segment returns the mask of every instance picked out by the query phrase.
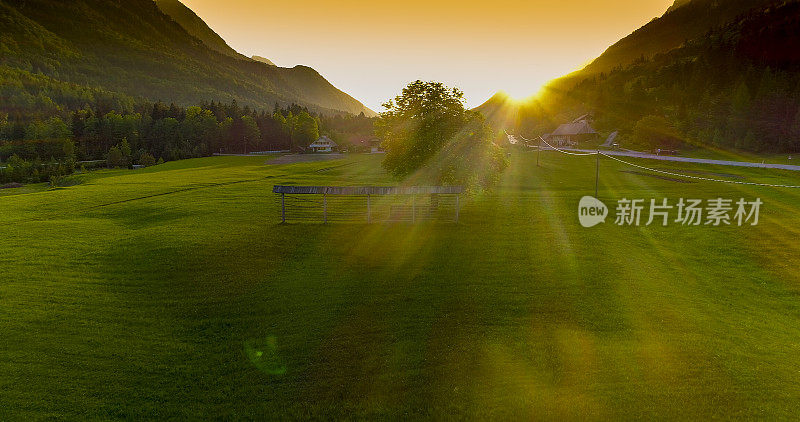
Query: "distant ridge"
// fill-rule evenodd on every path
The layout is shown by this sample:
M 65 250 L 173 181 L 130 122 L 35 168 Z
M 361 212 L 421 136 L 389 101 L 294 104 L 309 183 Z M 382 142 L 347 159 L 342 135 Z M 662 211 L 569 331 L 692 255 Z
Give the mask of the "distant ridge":
M 474 109 L 484 115 L 488 123 L 496 130 L 508 129 L 512 129 L 518 126 L 520 117 L 520 103 L 514 100 L 504 91 L 499 91 L 486 101 Z
M 693 0 L 675 0 L 672 6 L 669 6 L 671 7 L 667 9 L 667 13 L 668 12 L 672 11 L 678 8 L 691 2 Z
M 256 55 L 255 55 L 251 57 L 252 59 L 253 60 L 267 64 L 271 66 L 276 66 L 272 61 L 264 57 Z
M 156 4 L 163 13 L 169 16 L 184 28 L 191 35 L 201 40 L 206 45 L 214 50 L 232 57 L 240 58 L 245 56 L 241 55 L 232 48 L 200 18 L 190 9 L 183 4 L 178 0 L 154 0 Z

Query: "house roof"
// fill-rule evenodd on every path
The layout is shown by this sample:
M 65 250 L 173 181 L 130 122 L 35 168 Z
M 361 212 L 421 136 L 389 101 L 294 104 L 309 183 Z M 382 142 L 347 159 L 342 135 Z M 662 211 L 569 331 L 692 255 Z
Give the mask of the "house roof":
M 338 145 L 337 144 L 326 136 L 322 136 L 308 146 L 310 147 L 335 147 Z
M 589 124 L 585 119 L 580 121 L 574 122 L 560 125 L 551 135 L 552 136 L 578 135 L 583 134 L 595 134 L 597 133 Z
M 589 114 L 584 114 L 577 118 L 572 121 L 572 123 L 577 123 L 581 121 L 585 121 L 588 120 Z

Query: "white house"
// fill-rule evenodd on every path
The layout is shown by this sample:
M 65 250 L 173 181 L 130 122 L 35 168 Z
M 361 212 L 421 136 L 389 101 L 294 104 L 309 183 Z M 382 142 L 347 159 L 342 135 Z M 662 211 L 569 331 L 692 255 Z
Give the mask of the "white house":
M 381 140 L 376 138 L 372 138 L 374 139 L 371 139 L 367 142 L 370 148 L 370 152 L 374 154 L 375 153 L 380 153 L 384 152 L 381 146 Z
M 309 145 L 308 147 L 311 151 L 316 152 L 332 152 L 333 148 L 334 148 L 338 145 L 326 136 L 321 136 L 321 137 Z

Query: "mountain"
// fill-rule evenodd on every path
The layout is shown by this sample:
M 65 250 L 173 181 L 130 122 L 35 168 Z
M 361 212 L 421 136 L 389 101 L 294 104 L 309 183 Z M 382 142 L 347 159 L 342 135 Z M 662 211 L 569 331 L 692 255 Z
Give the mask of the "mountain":
M 648 129 L 642 126 L 657 123 L 661 131 L 670 133 L 668 144 L 680 143 L 761 152 L 800 153 L 800 0 L 774 2 L 751 9 L 668 52 L 654 55 L 599 75 L 587 75 L 557 101 L 562 109 L 572 110 L 573 114 L 592 112 L 596 119 L 596 128 L 601 131 L 620 130 L 621 142 L 644 147 L 655 147 L 636 134 Z
M 252 60 L 260 62 L 273 66 L 275 66 L 275 64 L 270 60 L 264 57 L 258 56 L 259 55 L 255 55 L 251 57 Z
M 601 55 L 578 73 L 582 75 L 607 71 L 617 66 L 624 66 L 642 58 L 649 58 L 659 53 L 664 53 L 680 46 L 688 40 L 702 36 L 712 29 L 731 21 L 737 16 L 754 8 L 762 7 L 773 2 L 775 0 L 676 0 L 664 15 L 650 22 L 611 46 Z
M 315 70 L 309 67 L 301 65 L 298 65 L 292 68 L 285 68 L 277 67 L 278 74 L 287 82 L 287 86 L 297 92 L 307 101 L 318 104 L 324 102 L 328 108 L 339 110 L 350 108 L 349 96 L 346 97 L 341 95 L 341 91 L 327 81 Z M 368 117 L 373 117 L 378 115 L 362 105 L 360 110 L 353 110 L 352 114 L 358 114 L 362 112 Z
M 748 1 L 731 0 L 727 2 L 702 0 L 676 2 L 670 11 L 614 45 L 586 68 L 551 83 L 542 97 L 516 105 L 497 95 L 478 108 L 496 127 L 529 135 L 552 132 L 556 125 L 586 113 L 594 115 L 596 129 L 603 135 L 619 130 L 618 142 L 629 148 L 653 148 L 663 146 L 687 145 L 775 153 L 800 152 L 800 0 Z M 641 134 L 655 132 L 665 134 L 654 141 Z M 676 33 L 661 40 L 656 34 Z
M 206 101 L 237 101 L 242 104 L 271 110 L 276 102 L 283 105 L 298 103 L 320 113 L 375 114 L 361 103 L 334 87 L 320 75 L 303 67 L 289 69 L 270 66 L 233 53 L 231 49 L 188 9 L 160 1 L 160 6 L 176 16 L 169 17 L 151 0 L 74 0 L 62 2 L 43 0 L 0 0 L 0 75 L 4 88 L 3 97 L 10 99 L 0 106 L 10 113 L 24 113 L 49 107 L 56 110 L 75 109 L 88 101 L 109 103 L 108 109 L 128 111 L 135 99 L 160 100 L 190 106 Z
M 160 10 L 184 28 L 189 34 L 202 41 L 205 45 L 218 52 L 232 57 L 241 58 L 242 56 L 232 48 L 200 18 L 190 9 L 178 0 L 154 0 Z
M 376 114 L 362 105 L 354 108 L 352 102 L 352 98 L 346 95 L 331 84 L 315 70 L 306 66 L 299 65 L 292 68 L 279 68 L 269 59 L 255 55 L 250 60 L 276 67 L 279 73 L 293 90 L 297 91 L 306 102 L 323 105 L 327 108 L 337 110 L 346 110 L 354 114 L 365 113 L 368 117 Z M 223 39 L 210 28 L 190 9 L 185 6 L 178 0 L 154 0 L 161 10 L 186 29 L 189 33 L 202 41 L 211 48 L 225 54 L 240 58 L 245 57 L 228 46 Z
M 670 8 L 668 8 L 667 12 L 670 12 L 678 8 L 691 2 L 693 0 L 675 0 L 673 4 Z
M 495 94 L 486 101 L 473 110 L 480 112 L 485 117 L 488 124 L 493 128 L 498 131 L 505 129 L 510 130 L 519 126 L 520 120 L 520 112 L 523 102 L 517 101 L 512 98 L 506 93 L 502 91 Z
M 532 136 L 536 134 L 542 134 L 555 128 L 559 124 L 575 118 L 567 107 L 555 107 L 544 102 L 542 98 L 531 98 L 523 100 L 517 100 L 511 97 L 507 93 L 500 91 L 473 110 L 480 112 L 498 136 L 498 140 L 504 138 L 504 131 L 514 134 L 520 134 L 521 129 L 525 136 Z

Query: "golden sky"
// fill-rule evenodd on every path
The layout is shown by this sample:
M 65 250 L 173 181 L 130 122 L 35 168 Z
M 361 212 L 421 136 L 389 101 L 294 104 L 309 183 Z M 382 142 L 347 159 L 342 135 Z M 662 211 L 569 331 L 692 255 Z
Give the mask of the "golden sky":
M 604 51 L 607 47 L 655 17 L 660 16 L 674 0 L 493 0 L 477 2 L 450 0 L 364 1 L 352 0 L 327 1 L 323 0 L 283 1 L 246 0 L 182 0 L 234 48 L 245 55 L 261 55 L 281 66 L 290 67 L 300 63 L 313 67 L 335 85 L 377 111 L 381 111 L 380 103 L 396 95 L 407 83 L 417 79 L 441 81 L 464 90 L 469 107 L 478 105 L 501 89 L 518 98 L 536 93 L 541 85 L 549 80 L 577 69 Z

